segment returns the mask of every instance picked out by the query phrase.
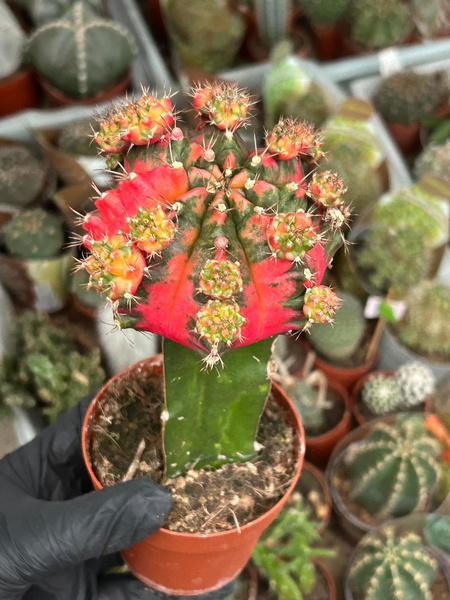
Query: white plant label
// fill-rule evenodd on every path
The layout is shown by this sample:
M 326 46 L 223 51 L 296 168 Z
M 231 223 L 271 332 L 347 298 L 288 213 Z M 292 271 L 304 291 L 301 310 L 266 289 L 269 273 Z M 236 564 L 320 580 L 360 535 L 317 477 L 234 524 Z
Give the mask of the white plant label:
M 387 77 L 395 73 L 404 70 L 401 62 L 396 48 L 385 48 L 378 53 L 379 69 L 382 77 Z
M 370 319 L 380 318 L 380 308 L 381 304 L 385 301 L 385 298 L 380 296 L 369 296 L 365 305 L 364 314 L 365 318 Z M 397 301 L 389 300 L 389 306 L 391 307 L 396 320 L 398 321 L 402 319 L 406 311 L 406 303 L 403 301 Z

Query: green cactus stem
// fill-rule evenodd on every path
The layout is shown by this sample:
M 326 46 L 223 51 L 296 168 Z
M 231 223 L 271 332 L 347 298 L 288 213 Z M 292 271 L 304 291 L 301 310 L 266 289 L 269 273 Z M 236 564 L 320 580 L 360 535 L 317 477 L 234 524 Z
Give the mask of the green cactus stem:
M 353 42 L 365 49 L 376 50 L 403 43 L 413 30 L 414 24 L 409 6 L 400 0 L 359 0 L 352 3 L 351 9 L 348 14 L 350 22 L 350 36 Z
M 0 203 L 19 208 L 25 207 L 37 199 L 44 186 L 46 178 L 47 170 L 43 162 L 35 157 L 32 153 L 26 146 L 19 144 L 6 144 L 0 146 Z
M 362 600 L 432 600 L 433 596 L 431 588 L 436 576 L 438 565 L 437 561 L 425 550 L 421 538 L 413 532 L 402 535 L 396 535 L 393 528 L 387 526 L 379 537 L 371 535 L 359 543 L 357 557 L 350 569 L 349 576 L 352 584 L 361 595 Z
M 401 398 L 401 405 L 407 407 L 417 406 L 422 403 L 436 391 L 436 380 L 432 371 L 425 365 L 418 361 L 411 361 L 401 366 L 395 373 L 394 378 L 398 385 Z
M 58 255 L 62 249 L 64 238 L 64 233 L 62 220 L 60 216 L 56 214 L 48 212 L 39 208 L 26 210 L 12 217 L 6 224 L 3 229 L 5 246 L 11 255 L 18 258 L 34 260 L 52 258 Z
M 128 30 L 119 24 L 110 20 L 101 18 L 84 2 L 76 2 L 61 19 L 44 25 L 36 30 L 29 39 L 27 53 L 29 62 L 44 79 L 64 93 L 74 98 L 91 98 L 115 84 L 130 68 L 136 55 L 136 46 Z
M 348 447 L 344 459 L 346 470 L 350 483 L 350 496 L 372 516 L 384 519 L 403 516 L 418 511 L 425 510 L 434 491 L 440 472 L 438 457 L 441 451 L 441 443 L 424 428 L 422 416 L 398 415 L 394 425 L 382 423 L 376 425 L 365 439 Z
M 269 50 L 276 44 L 282 40 L 286 39 L 291 16 L 292 4 L 292 0 L 255 0 L 255 6 L 258 28 L 259 37 L 265 47 Z
M 362 389 L 362 400 L 373 414 L 380 415 L 393 411 L 399 407 L 402 401 L 399 386 L 396 379 L 381 374 L 377 374 L 370 377 L 364 385 Z

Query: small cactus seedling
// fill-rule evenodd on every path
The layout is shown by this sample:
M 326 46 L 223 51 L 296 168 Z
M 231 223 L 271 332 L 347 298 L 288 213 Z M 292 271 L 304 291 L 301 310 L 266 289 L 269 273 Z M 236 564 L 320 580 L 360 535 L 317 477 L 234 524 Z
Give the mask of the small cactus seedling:
M 377 374 L 369 378 L 363 387 L 362 392 L 362 400 L 366 406 L 370 409 L 373 414 L 380 415 L 390 412 L 398 408 L 401 403 L 402 398 L 400 394 L 399 386 L 396 379 L 381 374 Z
M 409 6 L 399 0 L 359 0 L 353 4 L 348 14 L 350 21 L 350 36 L 353 42 L 364 48 L 375 50 L 402 43 L 413 30 L 414 25 Z
M 90 253 L 80 264 L 90 272 L 90 285 L 103 293 L 112 302 L 117 327 L 132 326 L 164 336 L 166 402 L 169 416 L 163 432 L 169 475 L 184 471 L 186 464 L 213 465 L 254 456 L 254 435 L 269 388 L 266 371 L 274 335 L 331 320 L 338 299 L 330 289 L 320 284 L 323 271 L 341 240 L 341 227 L 349 217 L 341 182 L 334 180 L 332 201 L 315 189 L 310 191 L 303 169 L 320 155 L 319 139 L 312 126 L 283 118 L 266 136 L 265 147 L 248 151 L 237 130 L 247 124 L 251 101 L 248 93 L 231 84 L 212 84 L 193 90 L 193 105 L 199 119 L 199 130 L 188 134 L 177 127 L 170 97 L 157 98 L 146 93 L 138 100 L 115 107 L 101 119 L 96 140 L 100 147 L 121 163 L 124 173 L 116 189 L 109 190 L 96 199 L 96 209 L 82 220 L 86 233 L 83 242 Z M 210 397 L 217 397 L 210 412 L 198 413 L 201 402 L 210 405 Z M 340 213 L 341 219 L 330 219 L 329 212 Z M 199 388 L 208 395 L 200 402 Z M 205 367 L 202 372 L 197 362 L 202 359 Z M 245 391 L 238 391 L 239 379 Z M 220 377 L 210 370 L 219 369 Z M 310 194 L 321 201 L 311 201 Z
M 395 373 L 395 379 L 399 388 L 401 399 L 401 406 L 410 407 L 418 405 L 425 401 L 427 397 L 431 396 L 436 391 L 436 380 L 432 371 L 428 367 L 417 361 L 411 361 L 401 366 Z
M 408 533 L 401 535 L 397 535 L 392 527 L 386 527 L 380 536 L 370 535 L 359 544 L 356 558 L 350 568 L 349 575 L 352 585 L 362 596 L 363 600 L 431 600 L 434 596 L 431 589 L 435 579 L 438 567 L 437 561 L 425 550 L 421 538 L 414 533 Z
M 424 428 L 422 417 L 414 415 L 398 415 L 395 424 L 391 425 L 381 423 L 376 425 L 364 440 L 351 444 L 347 449 L 344 460 L 348 477 L 351 485 L 350 496 L 371 515 L 381 519 L 402 516 L 426 509 L 439 477 L 438 457 L 441 451 L 441 443 Z
M 310 328 L 311 342 L 314 348 L 320 355 L 333 362 L 340 362 L 349 359 L 360 345 L 366 328 L 363 307 L 358 298 L 346 292 L 340 291 L 338 295 L 340 302 L 339 306 L 334 316 L 333 323 L 315 324 Z
M 3 229 L 5 245 L 9 253 L 15 257 L 27 260 L 31 260 L 52 258 L 58 255 L 62 249 L 64 238 L 64 234 L 61 216 L 48 212 L 39 208 L 26 210 L 14 216 L 6 224 Z
M 40 75 L 57 89 L 74 98 L 91 98 L 115 84 L 130 68 L 136 55 L 136 48 L 129 32 L 121 25 L 110 20 L 101 18 L 84 2 L 76 2 L 61 19 L 43 25 L 34 32 L 28 42 L 28 60 Z M 59 51 L 64 47 L 64 52 Z
M 418 178 L 430 174 L 450 182 L 450 138 L 448 141 L 442 144 L 431 144 L 426 147 L 424 151 L 420 154 L 415 163 L 415 173 Z
M 30 204 L 38 197 L 44 186 L 47 171 L 42 161 L 34 157 L 34 156 L 27 147 L 20 144 L 8 144 L 0 146 L 0 203 L 14 207 L 21 208 Z

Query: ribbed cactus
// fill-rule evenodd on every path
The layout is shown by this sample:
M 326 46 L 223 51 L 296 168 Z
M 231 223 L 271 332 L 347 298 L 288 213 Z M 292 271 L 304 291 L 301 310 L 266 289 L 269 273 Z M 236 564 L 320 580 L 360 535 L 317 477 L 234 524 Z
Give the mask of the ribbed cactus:
M 441 451 L 441 443 L 424 428 L 422 416 L 398 415 L 395 424 L 378 423 L 362 441 L 353 443 L 347 448 L 344 461 L 348 478 L 350 482 L 350 496 L 370 514 L 381 519 L 404 516 L 413 512 L 425 510 L 438 480 L 440 470 L 437 459 Z
M 346 361 L 356 350 L 360 344 L 365 331 L 365 323 L 363 307 L 359 299 L 347 292 L 341 291 L 337 294 L 340 300 L 339 306 L 334 316 L 333 323 L 327 324 L 317 324 L 312 326 L 310 330 L 311 342 L 315 350 L 322 356 L 334 362 Z
M 413 32 L 414 24 L 410 9 L 402 0 L 359 0 L 352 3 L 351 9 L 348 13 L 350 24 L 350 36 L 353 42 L 367 49 L 376 50 L 399 44 L 405 41 L 409 34 Z
M 415 173 L 417 178 L 430 174 L 450 182 L 450 138 L 448 141 L 442 144 L 431 144 L 426 147 L 424 151 L 420 154 L 415 163 Z
M 377 110 L 386 121 L 406 125 L 417 123 L 431 114 L 442 96 L 442 88 L 435 74 L 419 73 L 412 71 L 404 71 L 393 74 L 382 80 L 374 96 L 374 104 Z
M 74 121 L 63 127 L 58 137 L 58 146 L 64 151 L 70 154 L 85 156 L 97 156 L 98 150 L 96 146 L 92 141 L 93 130 L 95 130 L 96 122 L 90 119 L 84 119 L 80 120 Z
M 196 69 L 212 73 L 224 70 L 231 66 L 240 48 L 245 32 L 245 25 L 243 17 L 234 9 L 230 0 L 208 0 L 207 4 L 202 0 L 160 0 L 178 65 L 182 69 Z
M 395 378 L 381 374 L 377 374 L 370 377 L 363 386 L 361 394 L 363 402 L 370 410 L 373 414 L 380 415 L 390 412 L 398 408 L 401 403 L 400 388 Z
M 255 8 L 259 35 L 260 39 L 266 48 L 270 49 L 276 44 L 282 40 L 286 39 L 291 15 L 292 5 L 292 0 L 255 0 Z
M 26 38 L 25 34 L 16 19 L 14 15 L 4 1 L 0 1 L 0 80 L 5 79 L 15 73 L 20 67 L 22 63 L 24 46 Z
M 193 102 L 202 131 L 187 135 L 177 126 L 173 127 L 174 115 L 170 98 L 145 95 L 139 100 L 111 109 L 101 122 L 97 142 L 109 154 L 122 155 L 124 174 L 116 189 L 107 191 L 96 200 L 96 209 L 82 220 L 87 233 L 83 241 L 90 253 L 81 264 L 89 271 L 91 284 L 112 301 L 118 326 L 127 325 L 165 336 L 166 397 L 170 417 L 179 410 L 185 419 L 168 418 L 164 434 L 174 471 L 199 453 L 209 460 L 206 445 L 210 440 L 212 456 L 229 456 L 237 442 L 240 455 L 252 455 L 255 428 L 267 394 L 266 365 L 270 355 L 271 336 L 294 329 L 301 329 L 315 321 L 330 321 L 336 306 L 336 295 L 320 284 L 324 269 L 341 240 L 341 229 L 349 214 L 344 203 L 342 182 L 334 181 L 332 207 L 328 206 L 328 193 L 322 194 L 320 178 L 311 191 L 301 167 L 321 156 L 314 128 L 291 120 L 281 120 L 266 136 L 265 148 L 248 151 L 236 130 L 247 122 L 250 101 L 247 93 L 230 84 L 214 84 L 193 90 Z M 233 386 L 238 375 L 249 377 L 257 368 L 259 372 L 244 392 L 258 395 L 244 404 L 253 408 L 256 419 L 246 429 L 241 411 L 221 409 L 219 400 L 214 404 L 221 420 L 209 419 L 199 433 L 202 416 L 197 421 L 198 390 L 191 394 L 185 388 L 193 377 L 210 386 L 220 385 L 222 402 L 231 403 L 237 392 Z M 226 363 L 219 381 L 211 371 L 200 372 L 198 352 L 208 368 Z M 189 439 L 191 457 L 186 459 L 186 448 L 180 449 L 179 439 Z M 232 388 L 226 395 L 226 381 Z M 171 369 L 182 369 L 178 376 Z
M 74 5 L 77 0 L 22 0 L 23 3 L 35 27 L 37 27 L 60 18 Z M 83 0 L 90 8 L 100 15 L 104 12 L 104 4 L 103 0 Z
M 312 23 L 322 25 L 329 25 L 337 23 L 340 21 L 350 3 L 350 0 L 298 0 L 299 3 L 304 13 Z
M 27 53 L 29 62 L 45 80 L 69 96 L 76 98 L 90 98 L 116 83 L 130 68 L 136 55 L 136 47 L 130 33 L 121 25 L 110 20 L 101 18 L 83 2 L 76 2 L 72 8 L 59 20 L 48 23 L 37 29 L 29 40 Z
M 386 527 L 379 536 L 371 535 L 363 540 L 358 546 L 357 556 L 350 569 L 349 576 L 352 585 L 362 600 L 430 600 L 434 598 L 431 588 L 436 576 L 438 565 L 437 561 L 425 550 L 420 536 L 414 533 L 408 533 L 401 535 L 397 535 L 392 527 Z
M 3 229 L 5 245 L 9 253 L 15 257 L 25 259 L 45 259 L 54 257 L 58 255 L 62 249 L 64 238 L 64 234 L 62 220 L 60 216 L 46 211 L 40 208 L 26 210 L 12 217 L 6 224 Z
M 30 204 L 36 199 L 43 188 L 46 178 L 47 170 L 43 162 L 35 157 L 27 147 L 19 144 L 5 144 L 0 147 L 0 203 L 9 205 L 17 208 L 21 208 Z
M 394 377 L 399 388 L 401 399 L 401 405 L 408 407 L 419 405 L 428 397 L 434 393 L 436 388 L 436 380 L 432 371 L 428 367 L 417 361 L 411 361 L 398 368 Z
M 424 282 L 409 295 L 406 316 L 394 326 L 401 342 L 415 351 L 433 359 L 450 361 L 450 285 L 440 282 Z

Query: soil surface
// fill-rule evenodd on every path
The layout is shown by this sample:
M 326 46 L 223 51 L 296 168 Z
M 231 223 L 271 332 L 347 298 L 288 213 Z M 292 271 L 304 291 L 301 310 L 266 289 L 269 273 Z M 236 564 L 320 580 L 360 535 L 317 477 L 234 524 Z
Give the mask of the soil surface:
M 91 455 L 92 464 L 99 480 L 105 487 L 123 480 L 145 476 L 161 483 L 171 491 L 173 498 L 172 510 L 164 527 L 175 531 L 208 533 L 237 528 L 259 517 L 276 504 L 290 484 L 297 464 L 293 430 L 285 421 L 284 413 L 272 398 L 268 399 L 257 434 L 258 452 L 254 460 L 240 463 L 227 464 L 216 470 L 189 470 L 186 475 L 163 481 L 164 459 L 161 432 L 161 414 L 164 407 L 163 400 L 162 377 L 150 378 L 145 370 L 133 372 L 120 380 L 115 380 L 109 387 L 108 396 L 104 396 L 98 421 L 92 428 Z

